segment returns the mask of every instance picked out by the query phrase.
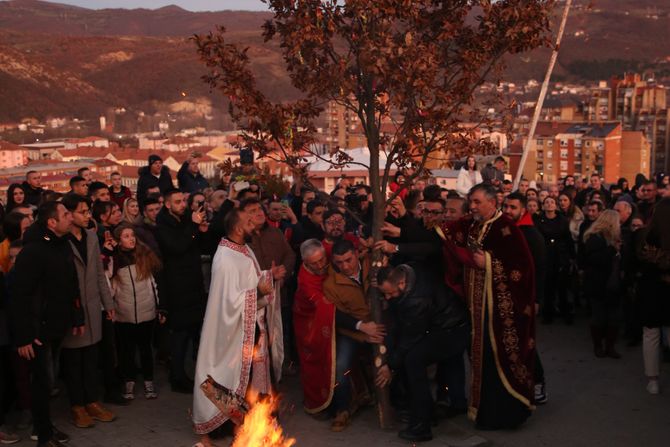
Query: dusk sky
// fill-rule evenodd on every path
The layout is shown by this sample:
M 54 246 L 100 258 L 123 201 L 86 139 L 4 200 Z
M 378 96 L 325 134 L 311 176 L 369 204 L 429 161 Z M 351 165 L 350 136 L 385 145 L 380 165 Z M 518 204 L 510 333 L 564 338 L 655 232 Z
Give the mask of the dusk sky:
M 228 9 L 237 10 L 265 10 L 268 8 L 259 0 L 59 0 L 54 1 L 54 3 L 70 4 L 93 9 L 112 8 L 143 8 L 156 9 L 167 5 L 174 4 L 191 11 L 215 11 Z

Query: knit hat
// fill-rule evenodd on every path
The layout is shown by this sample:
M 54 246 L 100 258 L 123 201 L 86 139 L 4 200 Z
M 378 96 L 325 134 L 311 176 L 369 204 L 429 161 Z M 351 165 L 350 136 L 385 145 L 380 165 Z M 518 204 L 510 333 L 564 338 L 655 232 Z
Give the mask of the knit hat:
M 151 154 L 148 158 L 148 162 L 149 166 L 158 161 L 161 161 L 162 163 L 162 158 L 159 156 L 155 154 Z

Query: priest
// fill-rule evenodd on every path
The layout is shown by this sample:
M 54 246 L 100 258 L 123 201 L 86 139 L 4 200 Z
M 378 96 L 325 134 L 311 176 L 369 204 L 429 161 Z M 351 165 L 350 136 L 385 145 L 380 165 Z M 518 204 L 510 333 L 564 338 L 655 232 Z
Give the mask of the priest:
M 472 188 L 469 195 L 470 215 L 444 225 L 439 233 L 444 240 L 447 260 L 447 282 L 454 282 L 458 276 L 471 313 L 472 329 L 471 352 L 471 388 L 468 414 L 480 429 L 505 429 L 516 428 L 528 418 L 534 406 L 534 388 L 533 373 L 535 353 L 534 270 L 533 260 L 523 235 L 513 221 L 496 209 L 496 190 L 490 185 L 479 184 Z
M 272 377 L 279 378 L 282 360 L 271 355 L 271 350 L 279 348 L 273 344 L 282 344 L 282 338 L 271 336 L 281 328 L 281 320 L 271 317 L 279 314 L 279 303 L 275 299 L 273 281 L 282 280 L 286 269 L 281 265 L 262 272 L 252 251 L 246 243 L 250 240 L 254 227 L 251 216 L 239 210 L 232 210 L 224 220 L 227 237 L 221 240 L 212 264 L 212 279 L 196 365 L 193 415 L 194 431 L 202 436 L 201 445 L 212 446 L 208 434 L 232 418 L 234 422 L 242 422 L 233 415 L 239 415 L 239 408 L 226 411 L 212 401 L 213 395 L 220 398 L 221 394 L 205 392 L 215 387 L 232 394 L 232 401 L 242 402 L 251 396 L 271 393 Z

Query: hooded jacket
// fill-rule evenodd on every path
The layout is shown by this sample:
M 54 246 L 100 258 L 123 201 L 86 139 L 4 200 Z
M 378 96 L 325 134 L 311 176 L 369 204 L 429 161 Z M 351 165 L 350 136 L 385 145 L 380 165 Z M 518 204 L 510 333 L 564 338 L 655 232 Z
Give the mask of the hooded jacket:
M 150 170 L 150 166 L 144 166 L 138 170 L 139 177 L 137 187 L 137 198 L 141 206 L 146 199 L 148 189 L 158 186 L 160 190 L 161 194 L 163 194 L 169 190 L 174 188 L 174 186 L 168 166 L 163 165 L 159 176 L 157 177 L 152 174 Z

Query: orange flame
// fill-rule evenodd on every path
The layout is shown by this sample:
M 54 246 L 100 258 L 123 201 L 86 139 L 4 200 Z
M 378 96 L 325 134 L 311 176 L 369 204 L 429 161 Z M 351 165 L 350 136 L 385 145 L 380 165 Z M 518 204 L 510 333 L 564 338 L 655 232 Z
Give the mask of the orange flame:
M 246 415 L 243 423 L 236 435 L 232 447 L 290 447 L 296 444 L 295 439 L 284 437 L 282 428 L 273 413 L 277 406 L 277 398 L 273 396 L 269 396 L 261 399 L 254 404 Z

